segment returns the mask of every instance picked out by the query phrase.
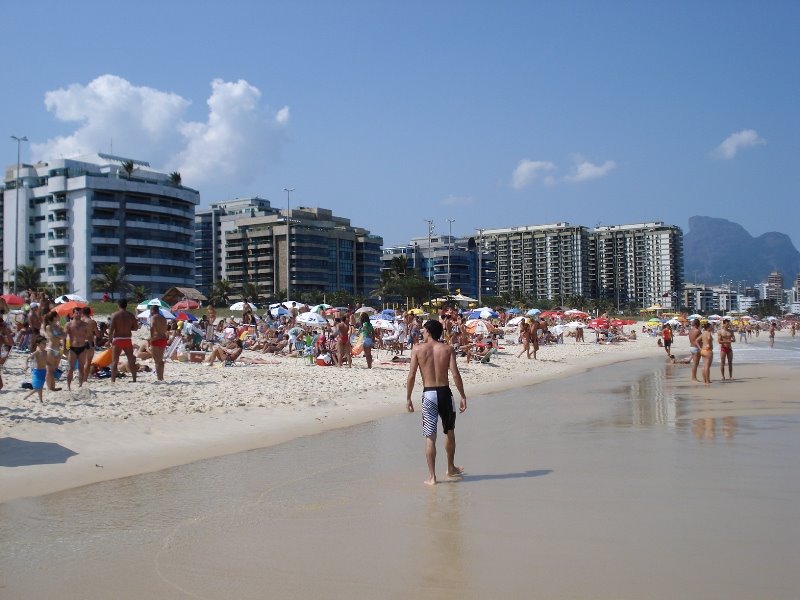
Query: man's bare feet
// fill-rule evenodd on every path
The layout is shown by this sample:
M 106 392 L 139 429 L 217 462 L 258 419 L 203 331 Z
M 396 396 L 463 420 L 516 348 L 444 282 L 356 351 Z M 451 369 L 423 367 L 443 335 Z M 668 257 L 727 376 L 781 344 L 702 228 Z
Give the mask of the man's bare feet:
M 436 481 L 435 477 L 431 479 L 427 479 L 423 482 L 427 485 L 436 485 L 437 483 L 437 479 Z
M 448 470 L 447 475 L 449 477 L 459 477 L 463 475 L 464 473 L 464 468 L 462 467 L 455 467 L 454 465 L 453 470 Z

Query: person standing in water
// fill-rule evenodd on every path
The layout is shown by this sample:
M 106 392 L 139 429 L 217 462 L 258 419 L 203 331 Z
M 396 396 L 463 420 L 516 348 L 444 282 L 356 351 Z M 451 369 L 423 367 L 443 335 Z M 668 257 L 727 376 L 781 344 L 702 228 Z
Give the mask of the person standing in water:
M 720 349 L 721 362 L 720 364 L 722 379 L 725 380 L 725 364 L 728 363 L 728 373 L 729 379 L 733 379 L 732 374 L 732 360 L 733 356 L 732 351 L 732 345 L 735 341 L 735 337 L 731 329 L 730 322 L 729 320 L 724 320 L 721 329 L 718 333 L 718 341 Z
M 429 485 L 437 484 L 435 472 L 436 444 L 438 421 L 441 417 L 444 435 L 446 435 L 445 448 L 447 455 L 447 476 L 457 477 L 463 474 L 463 468 L 455 466 L 454 461 L 456 445 L 454 431 L 456 416 L 455 402 L 449 384 L 449 373 L 453 374 L 453 380 L 461 397 L 458 410 L 463 413 L 467 408 L 467 402 L 454 351 L 449 345 L 440 342 L 443 328 L 439 321 L 429 320 L 422 327 L 424 343 L 415 345 L 411 354 L 411 363 L 407 381 L 407 412 L 414 412 L 414 407 L 411 399 L 417 371 L 421 373 L 424 387 L 422 396 L 423 434 L 426 439 L 425 453 L 429 476 L 424 482 Z

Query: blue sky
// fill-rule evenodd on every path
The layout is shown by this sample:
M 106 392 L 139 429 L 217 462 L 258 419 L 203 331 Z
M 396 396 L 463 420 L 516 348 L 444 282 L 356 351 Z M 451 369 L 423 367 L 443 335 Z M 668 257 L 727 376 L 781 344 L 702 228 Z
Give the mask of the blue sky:
M 434 219 L 437 232 L 447 232 L 447 218 L 454 218 L 453 233 L 460 236 L 480 227 L 501 227 L 566 221 L 590 226 L 660 220 L 685 227 L 691 215 L 721 216 L 741 223 L 755 236 L 770 230 L 788 233 L 799 248 L 800 146 L 800 2 L 282 2 L 46 2 L 4 6 L 2 122 L 2 131 L 31 139 L 22 149 L 23 161 L 97 150 L 150 161 L 154 167 L 182 172 L 184 183 L 201 191 L 203 204 L 256 194 L 285 207 L 287 186 L 295 188 L 292 205 L 323 206 L 384 237 L 387 245 L 426 235 L 425 219 Z M 16 162 L 16 144 L 6 137 L 3 165 Z

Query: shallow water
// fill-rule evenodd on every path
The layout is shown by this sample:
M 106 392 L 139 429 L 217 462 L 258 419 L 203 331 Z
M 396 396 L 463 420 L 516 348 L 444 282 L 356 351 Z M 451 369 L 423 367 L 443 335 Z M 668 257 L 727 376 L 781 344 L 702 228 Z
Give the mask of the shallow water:
M 468 466 L 467 477 L 431 488 L 421 484 L 425 471 L 419 413 L 387 419 L 263 449 L 40 497 L 0 504 L 0 598 L 198 598 L 367 597 L 688 598 L 793 598 L 800 587 L 796 558 L 800 543 L 796 504 L 800 488 L 795 461 L 800 449 L 800 417 L 795 415 L 737 416 L 734 410 L 721 419 L 691 419 L 699 401 L 683 396 L 680 385 L 688 373 L 666 367 L 659 358 L 593 370 L 580 376 L 471 400 L 469 411 L 458 418 L 458 463 Z

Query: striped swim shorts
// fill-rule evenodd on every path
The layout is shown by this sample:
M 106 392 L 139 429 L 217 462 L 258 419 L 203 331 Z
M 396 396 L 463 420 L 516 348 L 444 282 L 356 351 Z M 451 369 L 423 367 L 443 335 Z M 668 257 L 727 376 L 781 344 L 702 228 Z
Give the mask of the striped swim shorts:
M 452 392 L 448 386 L 442 387 L 425 387 L 423 390 L 422 402 L 423 434 L 426 437 L 431 437 L 436 435 L 438 418 L 442 419 L 443 431 L 446 435 L 450 430 L 454 430 L 456 417 L 456 408 Z

